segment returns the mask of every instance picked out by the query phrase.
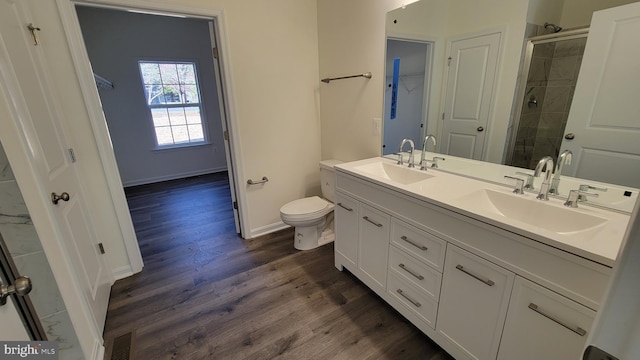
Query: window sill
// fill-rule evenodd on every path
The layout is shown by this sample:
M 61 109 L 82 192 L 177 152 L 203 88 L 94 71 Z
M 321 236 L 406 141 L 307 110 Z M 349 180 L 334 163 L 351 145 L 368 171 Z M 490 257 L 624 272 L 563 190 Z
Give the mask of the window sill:
M 206 146 L 210 146 L 213 145 L 209 142 L 202 142 L 198 143 L 194 143 L 178 144 L 173 145 L 157 146 L 156 147 L 151 150 L 153 151 L 158 151 L 173 150 L 186 149 L 200 147 Z

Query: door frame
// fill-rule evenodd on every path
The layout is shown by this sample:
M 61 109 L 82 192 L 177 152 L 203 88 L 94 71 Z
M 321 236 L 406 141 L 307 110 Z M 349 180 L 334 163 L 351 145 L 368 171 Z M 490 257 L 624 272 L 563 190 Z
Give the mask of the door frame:
M 75 5 L 79 5 L 108 8 L 120 10 L 136 10 L 163 13 L 169 15 L 180 15 L 213 21 L 216 33 L 215 41 L 219 50 L 220 84 L 223 90 L 221 103 L 224 107 L 223 127 L 227 129 L 229 135 L 228 146 L 231 153 L 226 156 L 231 189 L 236 192 L 232 196 L 238 204 L 237 215 L 241 235 L 250 233 L 245 220 L 249 217 L 246 211 L 246 194 L 238 180 L 244 178 L 242 168 L 237 165 L 242 163 L 237 119 L 228 52 L 227 28 L 223 10 L 219 9 L 208 9 L 180 4 L 161 3 L 154 0 L 149 1 L 135 0 L 56 0 L 58 8 L 78 79 L 89 116 L 93 133 L 98 149 L 100 158 L 122 233 L 133 273 L 138 272 L 143 268 L 142 259 L 123 188 L 104 115 L 92 71 L 90 62 L 75 9 Z

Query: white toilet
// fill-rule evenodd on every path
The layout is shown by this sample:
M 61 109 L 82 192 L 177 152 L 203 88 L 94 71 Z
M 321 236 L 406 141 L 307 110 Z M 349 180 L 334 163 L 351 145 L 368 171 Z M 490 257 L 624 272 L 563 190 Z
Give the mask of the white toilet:
M 335 189 L 335 180 L 334 165 L 342 163 L 342 161 L 336 160 L 325 160 L 320 162 L 320 168 L 321 190 L 324 198 L 313 196 L 292 201 L 281 207 L 280 212 L 282 221 L 286 224 L 295 227 L 294 240 L 294 247 L 299 250 L 310 250 L 333 241 L 336 238 L 333 230 L 333 216 Z

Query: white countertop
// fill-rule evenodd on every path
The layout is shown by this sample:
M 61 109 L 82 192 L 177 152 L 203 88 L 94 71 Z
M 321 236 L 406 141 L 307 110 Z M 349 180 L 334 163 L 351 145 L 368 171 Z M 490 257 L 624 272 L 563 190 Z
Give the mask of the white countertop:
M 603 219 L 602 223 L 592 226 L 587 226 L 582 231 L 552 231 L 504 216 L 496 211 L 487 211 L 485 204 L 480 204 L 476 195 L 485 189 L 510 196 L 522 197 L 516 201 L 522 200 L 540 202 L 536 197 L 537 193 L 526 193 L 522 195 L 512 194 L 512 188 L 489 182 L 458 175 L 436 169 L 428 169 L 427 174 L 433 176 L 428 179 L 411 183 L 406 185 L 372 173 L 361 170 L 367 165 L 381 162 L 397 166 L 395 161 L 387 158 L 378 157 L 335 165 L 336 170 L 358 177 L 452 211 L 523 236 L 548 245 L 608 266 L 613 266 L 626 231 L 630 217 L 628 214 L 587 206 L 581 206 L 571 209 L 563 205 L 564 199 L 551 198 L 543 204 L 556 208 L 557 212 L 574 211 L 578 214 L 591 215 L 595 219 Z M 417 169 L 409 169 L 416 172 L 425 173 Z

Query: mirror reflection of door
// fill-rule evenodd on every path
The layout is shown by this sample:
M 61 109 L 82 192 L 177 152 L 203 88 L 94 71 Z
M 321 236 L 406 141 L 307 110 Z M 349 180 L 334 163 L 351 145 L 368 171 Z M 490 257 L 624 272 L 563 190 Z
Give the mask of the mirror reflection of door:
M 640 62 L 640 47 L 633 45 L 638 43 L 637 37 L 640 32 L 640 2 L 624 6 L 596 12 L 593 17 L 582 64 L 583 71 L 579 74 L 574 98 L 564 131 L 560 132 L 561 151 L 568 150 L 573 151 L 573 162 L 568 172 L 572 176 L 640 188 L 640 108 L 637 101 L 640 96 L 640 72 L 638 66 Z
M 485 140 L 488 136 L 488 122 L 493 98 L 499 50 L 501 41 L 501 32 L 466 37 L 451 41 L 449 54 L 447 85 L 441 139 L 442 146 L 441 151 L 450 155 L 478 160 L 482 159 Z
M 397 153 L 402 140 L 406 138 L 413 140 L 417 147 L 422 145 L 423 131 L 426 118 L 428 104 L 426 100 L 425 92 L 429 84 L 431 64 L 432 43 L 412 40 L 388 38 L 387 43 L 385 103 L 383 146 L 383 155 Z M 399 59 L 399 71 L 395 77 L 397 85 L 394 95 L 394 59 Z M 395 105 L 392 109 L 392 100 L 393 96 Z

